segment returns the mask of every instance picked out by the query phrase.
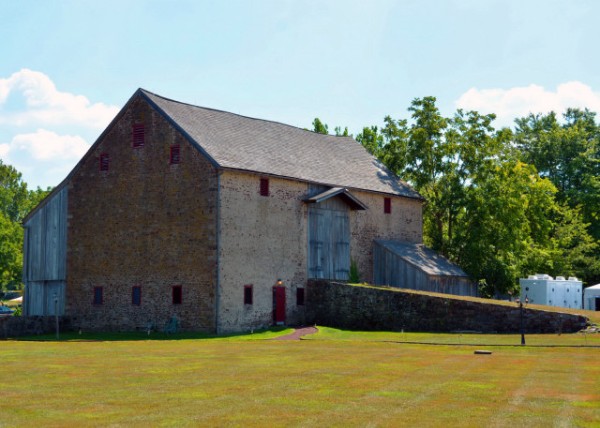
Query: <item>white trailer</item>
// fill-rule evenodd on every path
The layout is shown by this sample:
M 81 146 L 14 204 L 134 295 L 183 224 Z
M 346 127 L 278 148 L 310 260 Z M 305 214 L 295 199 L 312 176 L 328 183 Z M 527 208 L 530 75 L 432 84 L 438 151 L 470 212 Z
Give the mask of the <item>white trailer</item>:
M 584 289 L 584 309 L 595 311 L 600 311 L 600 284 L 596 284 L 598 285 L 591 286 Z
M 565 278 L 561 276 L 554 278 L 546 274 L 538 274 L 534 275 L 530 275 L 527 279 L 523 278 L 520 279 L 521 293 L 521 299 L 528 298 L 529 303 L 544 305 L 569 308 L 582 309 L 582 282 L 574 277 Z

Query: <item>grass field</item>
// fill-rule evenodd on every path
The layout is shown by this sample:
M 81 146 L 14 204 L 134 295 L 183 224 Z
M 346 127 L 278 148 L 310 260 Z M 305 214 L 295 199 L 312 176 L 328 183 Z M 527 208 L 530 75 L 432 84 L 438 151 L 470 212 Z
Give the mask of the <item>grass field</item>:
M 529 341 L 553 342 L 551 346 L 507 346 L 520 343 L 519 335 L 439 335 L 414 333 L 352 332 L 321 328 L 319 333 L 301 341 L 275 341 L 267 339 L 287 330 L 216 339 L 171 336 L 169 340 L 144 340 L 143 335 L 89 336 L 65 336 L 59 341 L 0 341 L 0 384 L 2 388 L 0 403 L 0 426 L 398 426 L 600 426 L 600 335 L 587 335 L 587 347 L 579 335 L 552 335 L 545 338 L 528 337 Z M 476 346 L 468 345 L 467 341 L 488 346 L 493 355 L 475 355 Z

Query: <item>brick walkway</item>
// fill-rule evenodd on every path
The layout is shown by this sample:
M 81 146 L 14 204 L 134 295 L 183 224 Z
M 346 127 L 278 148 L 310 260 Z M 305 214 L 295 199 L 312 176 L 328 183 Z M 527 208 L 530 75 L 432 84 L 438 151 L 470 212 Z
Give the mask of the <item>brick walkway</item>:
M 314 327 L 297 327 L 293 333 L 287 335 L 274 338 L 273 340 L 300 340 L 303 336 L 312 334 L 317 333 L 318 329 Z

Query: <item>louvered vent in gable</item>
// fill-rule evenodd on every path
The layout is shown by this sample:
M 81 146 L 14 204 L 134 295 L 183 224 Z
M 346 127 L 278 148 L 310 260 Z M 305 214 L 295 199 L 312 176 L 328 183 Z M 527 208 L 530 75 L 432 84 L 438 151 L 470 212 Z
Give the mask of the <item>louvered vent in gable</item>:
M 137 123 L 132 125 L 132 144 L 134 148 L 140 148 L 144 146 L 145 144 L 145 131 L 144 124 Z
M 109 155 L 106 153 L 102 153 L 100 156 L 99 163 L 99 167 L 100 171 L 108 171 L 109 169 Z
M 179 164 L 180 162 L 180 145 L 172 145 L 170 148 L 170 164 Z

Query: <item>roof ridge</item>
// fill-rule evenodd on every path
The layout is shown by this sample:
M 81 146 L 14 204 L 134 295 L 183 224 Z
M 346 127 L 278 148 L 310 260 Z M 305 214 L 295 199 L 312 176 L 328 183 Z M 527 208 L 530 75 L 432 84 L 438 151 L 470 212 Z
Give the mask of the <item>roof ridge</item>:
M 233 115 L 245 119 L 267 122 L 288 127 L 307 132 L 312 134 L 343 139 L 348 138 L 354 140 L 352 136 L 348 135 L 348 136 L 341 135 L 325 134 L 320 133 L 307 129 L 274 120 L 258 118 L 232 112 L 224 110 L 201 106 L 194 104 L 177 100 L 163 96 L 147 90 L 143 88 L 139 88 L 138 91 L 160 98 L 166 101 L 204 110 Z

